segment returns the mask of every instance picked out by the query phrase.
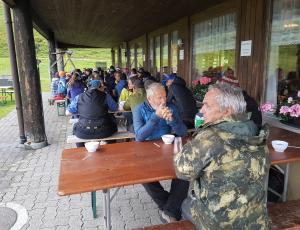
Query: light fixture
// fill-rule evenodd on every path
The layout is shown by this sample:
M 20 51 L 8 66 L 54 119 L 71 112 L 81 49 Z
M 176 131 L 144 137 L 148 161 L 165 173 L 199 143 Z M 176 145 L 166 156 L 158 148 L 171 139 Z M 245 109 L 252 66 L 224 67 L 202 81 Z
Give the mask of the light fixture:
M 184 43 L 182 38 L 178 38 L 177 43 L 177 44 L 180 48 L 183 47 Z
M 299 27 L 299 24 L 295 23 L 286 23 L 285 25 L 284 23 L 284 28 L 294 28 Z

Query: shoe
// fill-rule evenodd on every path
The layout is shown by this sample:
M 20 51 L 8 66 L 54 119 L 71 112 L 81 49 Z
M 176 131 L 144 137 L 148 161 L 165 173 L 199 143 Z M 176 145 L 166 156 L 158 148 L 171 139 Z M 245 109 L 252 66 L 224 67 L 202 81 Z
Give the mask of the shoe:
M 167 223 L 171 223 L 177 221 L 177 219 L 173 217 L 168 215 L 163 211 L 161 214 L 160 218 L 162 222 L 166 224 Z

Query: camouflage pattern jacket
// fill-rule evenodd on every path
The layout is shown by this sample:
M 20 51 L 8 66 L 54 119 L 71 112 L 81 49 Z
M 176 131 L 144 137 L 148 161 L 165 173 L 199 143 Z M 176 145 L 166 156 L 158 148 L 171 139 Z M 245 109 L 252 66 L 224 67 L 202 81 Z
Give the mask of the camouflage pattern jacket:
M 193 140 L 184 145 L 182 151 L 175 155 L 174 162 L 177 177 L 183 179 L 190 181 L 190 186 L 188 196 L 182 206 L 182 212 L 187 213 L 190 219 L 198 229 L 268 229 L 267 200 L 266 198 L 267 178 L 270 165 L 268 149 L 265 143 L 268 133 L 268 129 L 262 129 L 257 137 L 256 127 L 252 121 L 245 121 L 223 120 L 212 124 L 208 124 L 201 128 Z

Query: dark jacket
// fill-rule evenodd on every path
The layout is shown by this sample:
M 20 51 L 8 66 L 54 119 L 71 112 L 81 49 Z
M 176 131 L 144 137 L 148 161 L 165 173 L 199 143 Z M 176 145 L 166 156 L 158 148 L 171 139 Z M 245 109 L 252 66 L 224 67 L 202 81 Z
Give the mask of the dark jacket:
M 256 124 L 258 128 L 260 128 L 262 124 L 262 116 L 261 111 L 260 111 L 257 103 L 253 98 L 248 95 L 246 91 L 243 91 L 244 100 L 246 101 L 246 111 L 247 113 L 251 113 L 251 115 L 250 119 Z
M 186 83 L 185 80 L 180 77 L 176 77 L 173 81 L 172 85 L 168 88 L 167 101 L 168 102 L 172 102 L 176 106 L 179 113 L 183 121 L 189 121 L 193 123 L 194 121 L 195 114 L 197 113 L 196 103 L 190 90 L 186 87 Z
M 77 104 L 79 119 L 78 123 L 74 127 L 74 133 L 77 137 L 87 139 L 108 137 L 118 130 L 113 115 L 108 113 L 108 107 L 106 104 L 106 93 L 102 92 L 97 89 L 90 89 L 79 96 Z

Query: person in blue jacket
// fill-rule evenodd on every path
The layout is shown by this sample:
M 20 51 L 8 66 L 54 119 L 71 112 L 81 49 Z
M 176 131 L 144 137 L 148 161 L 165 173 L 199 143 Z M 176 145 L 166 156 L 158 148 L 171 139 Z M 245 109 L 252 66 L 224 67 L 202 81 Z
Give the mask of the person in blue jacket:
M 136 141 L 156 140 L 161 138 L 162 135 L 172 133 L 174 132 L 177 136 L 185 136 L 187 133 L 187 129 L 179 115 L 174 105 L 170 103 L 166 103 L 166 92 L 164 86 L 159 83 L 152 83 L 146 90 L 147 100 L 135 108 L 133 112 L 133 124 L 136 137 Z M 176 179 L 172 179 L 170 192 L 166 191 L 159 182 L 155 182 L 144 184 L 143 185 L 147 192 L 162 211 L 161 218 L 163 222 L 172 222 L 181 219 L 181 204 L 187 195 L 189 184 L 187 181 Z

